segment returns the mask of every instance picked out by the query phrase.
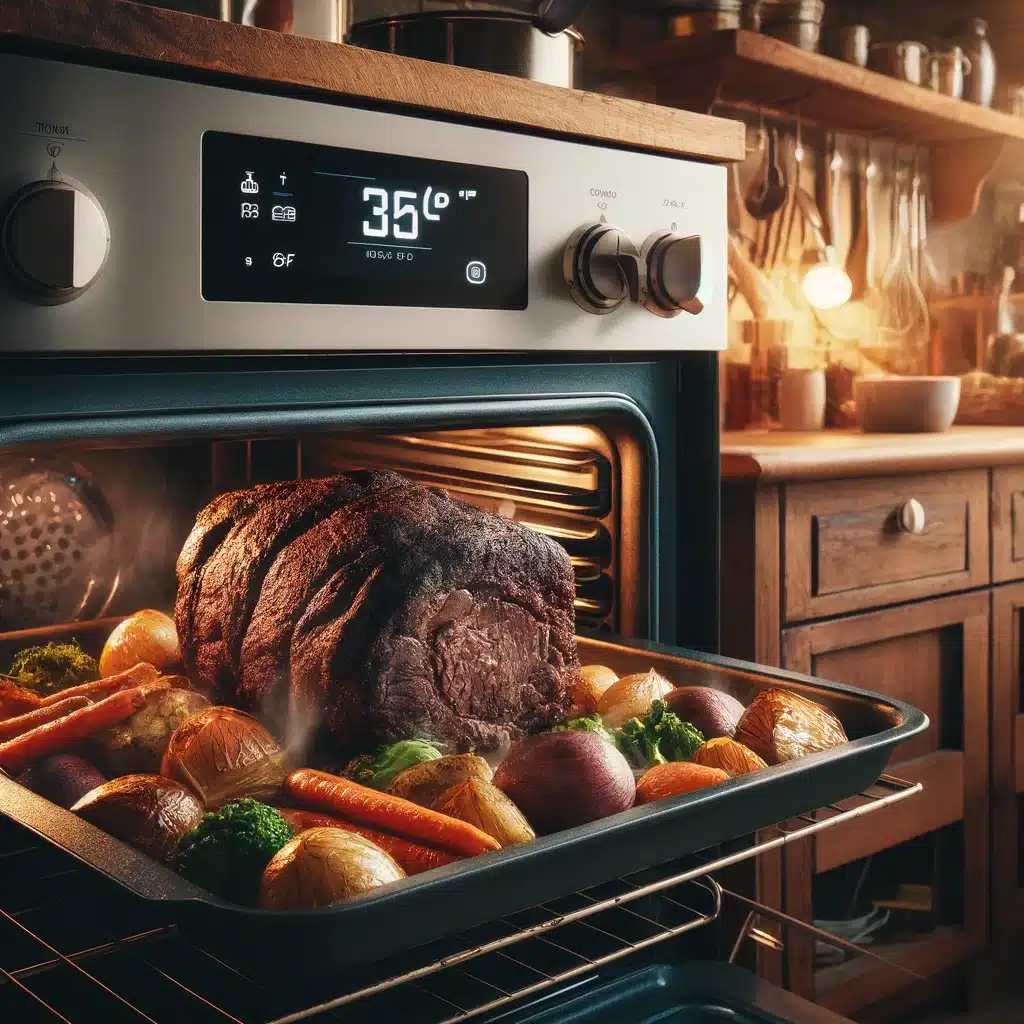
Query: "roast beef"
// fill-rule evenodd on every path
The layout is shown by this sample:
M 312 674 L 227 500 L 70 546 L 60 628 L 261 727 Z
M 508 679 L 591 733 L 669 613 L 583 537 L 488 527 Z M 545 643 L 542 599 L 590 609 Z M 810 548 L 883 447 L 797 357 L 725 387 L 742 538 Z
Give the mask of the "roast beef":
M 201 512 L 179 558 L 176 617 L 183 655 L 190 673 L 213 688 L 222 700 L 249 709 L 283 733 L 296 718 L 314 718 L 345 749 L 417 736 L 430 738 L 456 749 L 490 750 L 566 718 L 579 668 L 574 636 L 574 576 L 567 554 L 556 543 L 517 524 L 390 472 L 363 471 L 344 476 L 259 486 L 220 496 Z

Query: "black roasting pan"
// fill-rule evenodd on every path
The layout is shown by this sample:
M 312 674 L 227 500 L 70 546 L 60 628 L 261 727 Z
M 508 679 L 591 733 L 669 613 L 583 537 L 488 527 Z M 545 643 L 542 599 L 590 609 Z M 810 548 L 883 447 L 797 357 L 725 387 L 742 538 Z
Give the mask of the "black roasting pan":
M 648 643 L 580 639 L 581 662 L 605 664 L 622 674 L 655 668 L 677 685 L 714 685 L 747 702 L 761 689 L 781 685 L 830 708 L 844 724 L 851 743 L 684 796 L 633 809 L 602 820 L 412 877 L 335 907 L 299 912 L 263 911 L 229 904 L 195 887 L 156 862 L 0 774 L 0 811 L 143 899 L 161 902 L 161 911 L 202 944 L 236 960 L 273 963 L 274 972 L 318 976 L 386 958 L 617 877 L 679 858 L 852 796 L 872 785 L 884 770 L 895 747 L 926 730 L 929 719 L 918 709 L 882 695 L 793 673 Z M 88 637 L 81 626 L 74 634 L 85 647 Z

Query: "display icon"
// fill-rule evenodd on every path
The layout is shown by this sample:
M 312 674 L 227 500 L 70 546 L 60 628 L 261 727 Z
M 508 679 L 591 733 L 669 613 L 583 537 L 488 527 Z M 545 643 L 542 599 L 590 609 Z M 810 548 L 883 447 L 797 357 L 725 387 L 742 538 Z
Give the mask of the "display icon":
M 471 261 L 466 268 L 466 277 L 469 283 L 475 285 L 482 285 L 486 280 L 487 270 L 485 264 L 479 261 Z
M 272 221 L 294 223 L 296 220 L 297 212 L 295 207 L 289 205 L 285 206 L 277 205 L 272 208 Z
M 282 187 L 286 184 L 287 178 L 287 173 L 280 173 L 279 177 Z
M 466 199 L 470 199 L 476 197 L 477 193 L 477 190 L 467 190 L 465 194 Z
M 241 219 L 258 219 L 259 215 L 259 208 L 257 203 L 243 202 L 241 205 Z
M 245 171 L 246 177 L 241 183 L 240 188 L 242 193 L 249 194 L 259 194 L 259 184 L 253 178 L 254 171 Z

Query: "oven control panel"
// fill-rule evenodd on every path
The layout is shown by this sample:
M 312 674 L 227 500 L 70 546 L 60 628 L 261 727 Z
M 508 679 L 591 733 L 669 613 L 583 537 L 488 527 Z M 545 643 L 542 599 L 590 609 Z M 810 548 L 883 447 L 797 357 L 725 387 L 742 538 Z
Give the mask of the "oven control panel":
M 19 101 L 0 108 L 0 352 L 441 351 L 639 351 L 712 350 L 725 348 L 727 275 L 726 172 L 721 166 L 385 111 L 247 91 L 0 53 L 0 90 Z

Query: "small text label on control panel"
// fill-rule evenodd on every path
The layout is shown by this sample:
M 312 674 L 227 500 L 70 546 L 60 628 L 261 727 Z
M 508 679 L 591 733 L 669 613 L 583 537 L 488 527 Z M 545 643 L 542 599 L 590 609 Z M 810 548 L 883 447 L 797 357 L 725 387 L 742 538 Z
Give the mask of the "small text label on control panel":
M 49 122 L 39 121 L 34 123 L 34 128 L 37 133 L 59 137 L 69 137 L 71 134 L 71 126 L 64 124 L 57 124 Z

